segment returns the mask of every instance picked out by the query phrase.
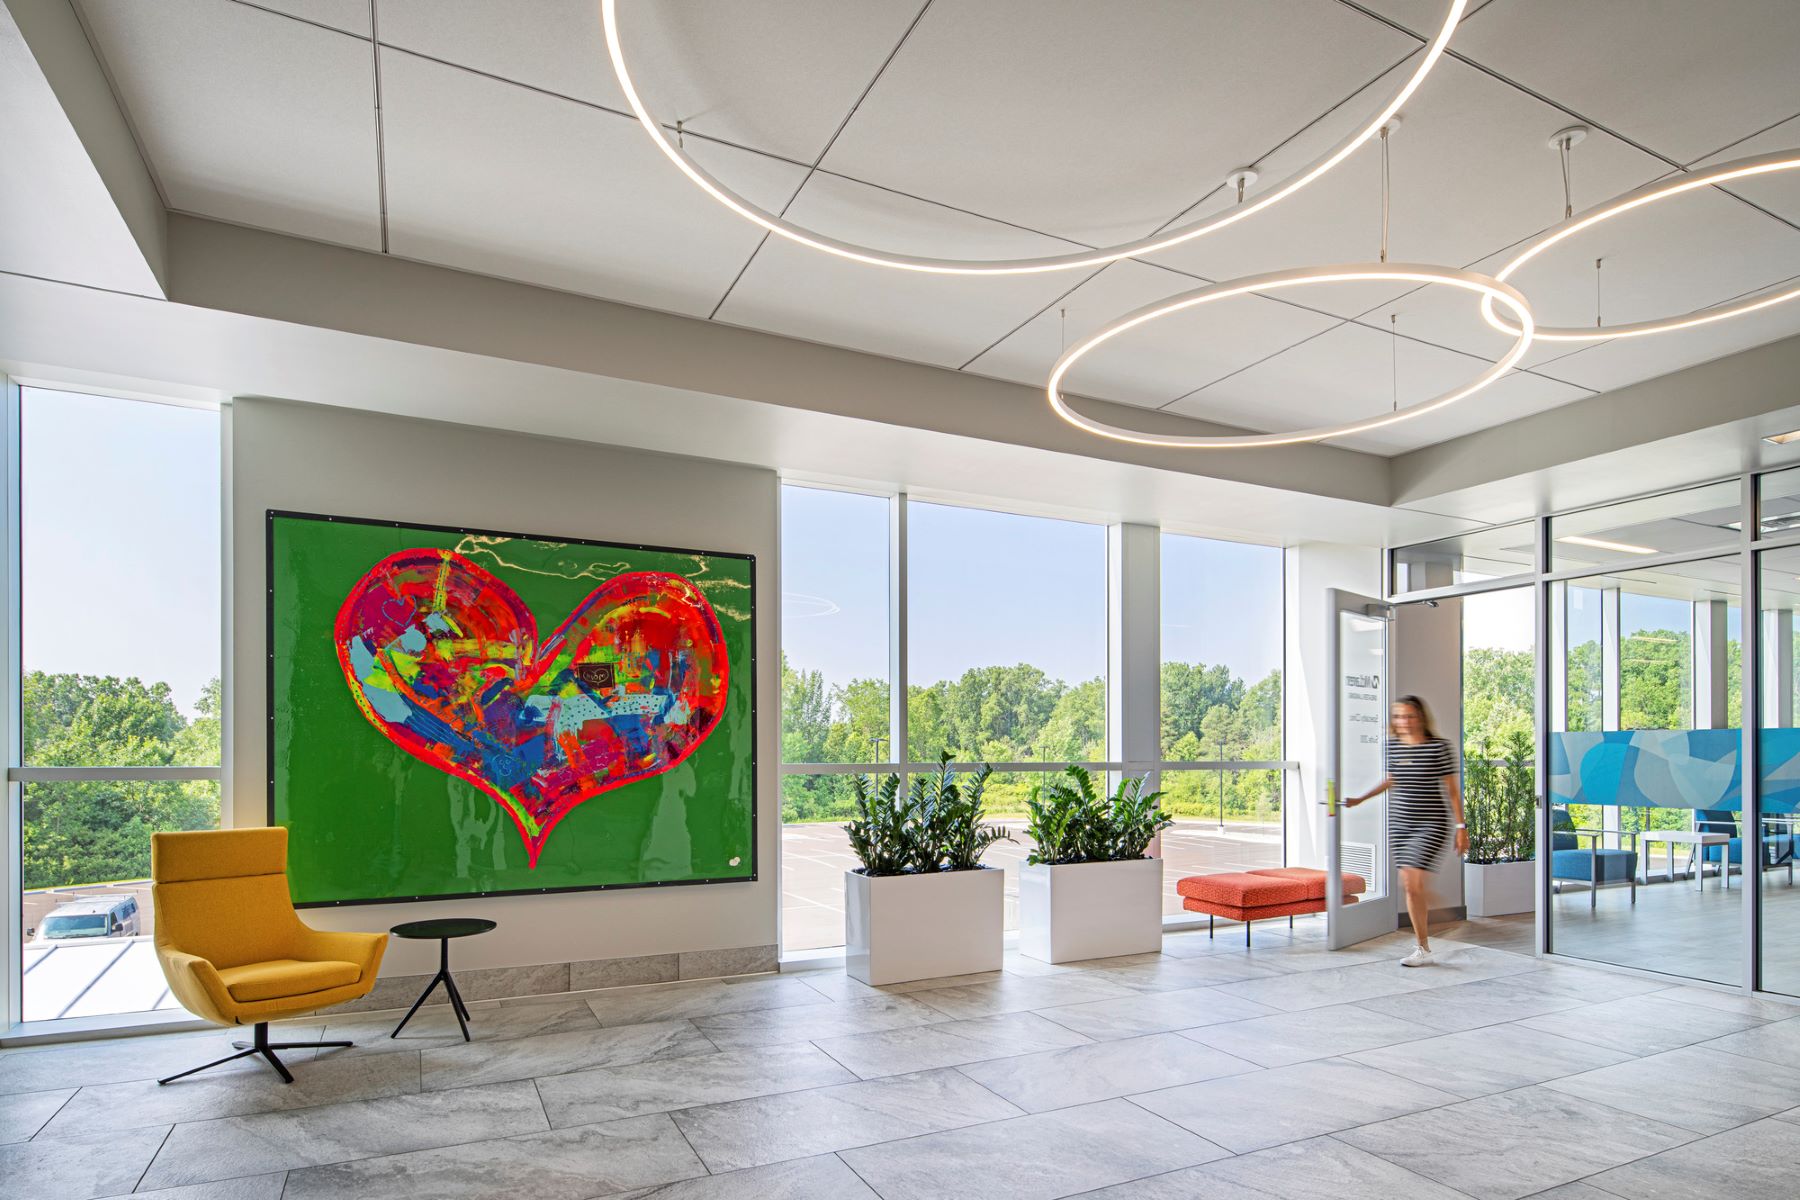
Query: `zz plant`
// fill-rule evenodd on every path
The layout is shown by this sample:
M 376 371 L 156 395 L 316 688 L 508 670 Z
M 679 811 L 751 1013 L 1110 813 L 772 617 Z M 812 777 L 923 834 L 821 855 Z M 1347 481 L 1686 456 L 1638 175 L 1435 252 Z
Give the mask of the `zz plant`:
M 984 791 L 992 769 L 984 765 L 965 781 L 959 781 L 949 752 L 941 754 L 937 773 L 913 777 L 909 789 L 902 794 L 898 775 L 881 777 L 855 776 L 852 781 L 856 818 L 846 825 L 846 833 L 865 875 L 877 876 L 978 869 L 983 852 L 995 842 L 1013 840 L 1002 827 L 984 823 Z
M 1037 845 L 1026 861 L 1036 866 L 1141 859 L 1152 837 L 1175 822 L 1160 809 L 1161 791 L 1144 791 L 1147 777 L 1123 778 L 1111 796 L 1103 794 L 1088 769 L 1071 765 L 1060 775 L 1035 788 L 1027 802 L 1029 820 L 1025 831 Z

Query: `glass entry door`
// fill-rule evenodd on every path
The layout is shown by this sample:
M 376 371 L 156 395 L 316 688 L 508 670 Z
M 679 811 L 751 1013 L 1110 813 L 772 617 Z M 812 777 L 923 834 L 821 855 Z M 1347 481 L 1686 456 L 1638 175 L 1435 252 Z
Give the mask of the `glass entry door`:
M 1388 802 L 1385 793 L 1352 808 L 1343 801 L 1372 789 L 1385 777 L 1384 748 L 1387 722 L 1388 644 L 1391 608 L 1372 598 L 1334 589 L 1330 593 L 1331 624 L 1327 646 L 1332 678 L 1326 787 L 1328 939 L 1332 949 L 1340 949 L 1398 929 L 1398 910 L 1389 857 Z M 1364 878 L 1366 891 L 1346 902 L 1341 883 L 1344 872 Z

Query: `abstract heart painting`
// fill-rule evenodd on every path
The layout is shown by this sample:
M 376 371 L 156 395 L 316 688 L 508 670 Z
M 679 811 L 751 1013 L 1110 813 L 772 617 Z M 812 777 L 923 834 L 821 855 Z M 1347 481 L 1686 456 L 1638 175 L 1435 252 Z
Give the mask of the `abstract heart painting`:
M 290 885 L 301 904 L 754 879 L 754 563 L 748 556 L 540 538 L 302 514 L 269 514 L 271 819 L 290 828 Z

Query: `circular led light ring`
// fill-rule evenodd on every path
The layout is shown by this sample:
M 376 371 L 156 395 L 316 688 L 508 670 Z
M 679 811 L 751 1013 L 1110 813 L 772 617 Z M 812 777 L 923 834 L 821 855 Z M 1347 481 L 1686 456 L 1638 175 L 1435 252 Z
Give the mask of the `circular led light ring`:
M 1662 199 L 1736 179 L 1800 168 L 1800 148 L 1737 160 L 1672 179 L 1654 182 L 1608 201 L 1559 224 L 1528 245 L 1496 274 L 1495 279 L 1504 283 L 1532 259 L 1571 236 L 1610 219 Z M 1763 309 L 1800 297 L 1800 285 L 1784 291 L 1715 308 L 1696 310 L 1683 315 L 1616 326 L 1576 327 L 1537 327 L 1537 339 L 1559 342 L 1590 342 L 1651 335 L 1705 325 Z M 1481 311 L 1484 319 L 1495 328 L 1514 335 L 1520 331 L 1494 310 L 1492 298 L 1484 298 Z
M 715 178 L 673 141 L 647 110 L 630 75 L 620 41 L 617 14 L 618 0 L 602 0 L 601 8 L 607 46 L 615 74 L 631 110 L 662 153 L 698 187 L 727 208 L 773 234 L 840 257 L 872 265 L 919 272 L 955 275 L 1033 274 L 1100 265 L 1173 247 L 1230 225 L 1272 205 L 1316 180 L 1377 134 L 1415 92 L 1443 54 L 1469 0 L 1449 0 L 1445 19 L 1410 78 L 1378 114 L 1333 150 L 1284 182 L 1219 214 L 1141 240 L 1105 248 L 1046 257 L 998 260 L 957 260 L 901 255 L 834 239 L 795 224 L 752 203 Z
M 1459 269 L 1408 263 L 1364 263 L 1294 269 L 1244 277 L 1182 294 L 1142 307 L 1070 347 L 1055 364 L 1045 390 L 1051 406 L 1064 420 L 1088 432 L 1118 440 L 1153 446 L 1212 449 L 1269 447 L 1317 441 L 1365 432 L 1421 416 L 1466 398 L 1502 377 L 1523 357 L 1532 342 L 1535 322 L 1525 298 L 1515 289 L 1495 279 Z M 1122 333 L 1171 314 L 1235 296 L 1324 283 L 1386 280 L 1445 285 L 1476 293 L 1509 309 L 1520 325 L 1510 351 L 1471 382 L 1430 399 L 1371 418 L 1291 432 L 1222 436 L 1191 436 L 1148 433 L 1105 424 L 1075 411 L 1061 392 L 1061 384 L 1068 371 L 1089 352 Z

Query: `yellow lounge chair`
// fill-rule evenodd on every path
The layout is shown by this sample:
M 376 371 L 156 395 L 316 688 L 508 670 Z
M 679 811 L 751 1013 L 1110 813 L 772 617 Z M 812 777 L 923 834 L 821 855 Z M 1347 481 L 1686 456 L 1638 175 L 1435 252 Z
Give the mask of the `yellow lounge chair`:
M 269 1043 L 267 1023 L 362 997 L 372 989 L 387 942 L 387 934 L 317 931 L 303 924 L 293 906 L 286 877 L 287 829 L 277 827 L 223 831 L 156 833 L 152 839 L 154 946 L 172 994 L 193 1014 L 222 1025 L 254 1024 L 254 1041 L 234 1043 L 240 1052 L 158 1081 L 164 1083 L 258 1053 L 289 1083 L 294 1078 L 275 1052 L 279 1050 L 351 1046 L 352 1042 Z

